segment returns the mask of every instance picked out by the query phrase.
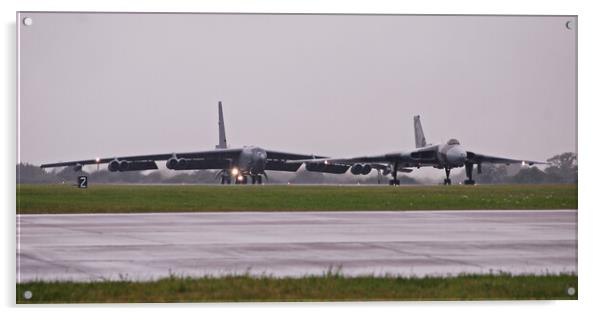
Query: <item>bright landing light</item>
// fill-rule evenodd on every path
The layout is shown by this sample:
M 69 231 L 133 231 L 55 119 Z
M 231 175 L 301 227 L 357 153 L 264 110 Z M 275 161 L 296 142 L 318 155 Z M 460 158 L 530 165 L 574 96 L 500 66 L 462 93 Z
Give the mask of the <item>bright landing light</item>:
M 524 161 L 523 160 L 521 165 L 524 166 L 526 165 L 526 162 Z
M 237 168 L 233 168 L 231 172 L 233 176 L 234 174 L 234 176 L 238 175 L 239 171 Z
M 243 179 L 243 176 L 241 175 L 239 175 L 237 179 L 240 181 L 244 180 Z
M 97 164 L 98 163 L 100 162 L 100 158 L 97 157 L 95 160 Z

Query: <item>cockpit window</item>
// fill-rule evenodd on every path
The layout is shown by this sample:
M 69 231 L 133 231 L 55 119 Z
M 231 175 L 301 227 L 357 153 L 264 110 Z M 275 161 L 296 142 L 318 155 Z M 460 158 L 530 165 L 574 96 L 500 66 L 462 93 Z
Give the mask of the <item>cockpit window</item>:
M 447 143 L 447 145 L 460 145 L 459 141 L 456 139 L 450 139 Z

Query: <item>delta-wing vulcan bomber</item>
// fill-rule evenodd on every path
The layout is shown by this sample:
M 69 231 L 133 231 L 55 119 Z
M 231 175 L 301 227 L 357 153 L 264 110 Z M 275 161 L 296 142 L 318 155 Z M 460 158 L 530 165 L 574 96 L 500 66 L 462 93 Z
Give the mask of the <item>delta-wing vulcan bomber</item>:
M 80 171 L 84 165 L 91 165 L 108 164 L 108 170 L 112 172 L 119 172 L 149 170 L 158 169 L 156 161 L 166 161 L 166 168 L 174 170 L 205 170 L 209 169 L 220 170 L 216 176 L 221 178 L 221 184 L 230 183 L 233 177 L 236 184 L 246 184 L 250 175 L 253 184 L 262 184 L 262 176 L 267 178 L 266 170 L 296 172 L 303 162 L 290 162 L 294 160 L 325 158 L 312 155 L 298 154 L 269 150 L 254 146 L 245 146 L 241 148 L 228 148 L 226 139 L 222 105 L 220 100 L 218 107 L 219 111 L 219 142 L 214 150 L 180 153 L 170 153 L 103 158 L 44 164 L 40 168 L 65 167 L 72 167 L 75 171 Z
M 391 174 L 393 179 L 389 181 L 389 185 L 398 185 L 397 172 L 411 172 L 413 168 L 417 168 L 429 166 L 439 169 L 444 169 L 446 176 L 443 183 L 450 186 L 451 182 L 449 177 L 451 169 L 465 167 L 467 179 L 463 183 L 470 185 L 475 184 L 473 177 L 473 166 L 477 165 L 477 172 L 481 173 L 481 163 L 506 164 L 512 164 L 519 163 L 524 165 L 547 164 L 543 162 L 496 157 L 465 150 L 457 139 L 453 138 L 442 144 L 427 144 L 420 121 L 420 116 L 414 116 L 415 150 L 395 152 L 371 156 L 362 156 L 347 158 L 324 158 L 305 160 L 307 171 L 314 171 L 329 172 L 324 170 L 328 168 L 333 169 L 350 168 L 353 175 L 367 175 L 373 168 L 384 175 Z

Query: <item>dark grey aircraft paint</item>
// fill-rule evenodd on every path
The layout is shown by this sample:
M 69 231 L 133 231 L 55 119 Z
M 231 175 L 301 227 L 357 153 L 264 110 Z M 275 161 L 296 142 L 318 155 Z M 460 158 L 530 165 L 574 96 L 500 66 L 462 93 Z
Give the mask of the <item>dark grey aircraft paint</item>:
M 467 178 L 464 184 L 475 184 L 472 175 L 473 167 L 477 164 L 477 172 L 481 172 L 481 163 L 493 163 L 510 164 L 519 163 L 531 165 L 536 164 L 546 164 L 542 162 L 512 159 L 485 155 L 465 150 L 457 139 L 450 139 L 446 143 L 434 145 L 427 144 L 420 120 L 420 116 L 414 116 L 414 129 L 416 145 L 416 149 L 409 151 L 404 151 L 378 155 L 347 158 L 321 159 L 304 160 L 303 162 L 317 164 L 344 166 L 350 167 L 353 174 L 357 175 L 361 174 L 366 175 L 374 168 L 381 174 L 392 174 L 393 178 L 389 183 L 393 185 L 398 185 L 397 172 L 411 172 L 411 168 L 418 168 L 430 166 L 439 169 L 444 169 L 446 174 L 444 185 L 452 184 L 449 175 L 451 169 L 465 167 Z
M 112 172 L 119 172 L 149 170 L 158 169 L 156 161 L 166 161 L 166 168 L 173 170 L 220 170 L 216 176 L 221 178 L 221 184 L 231 183 L 233 177 L 236 183 L 246 184 L 250 175 L 253 184 L 262 182 L 262 177 L 267 177 L 266 170 L 295 172 L 303 163 L 291 160 L 326 158 L 320 156 L 273 151 L 254 146 L 245 146 L 241 148 L 227 148 L 223 110 L 220 100 L 218 107 L 219 142 L 215 150 L 195 152 L 173 153 L 115 157 L 101 158 L 44 164 L 40 168 L 65 167 L 73 167 L 75 171 L 80 171 L 84 165 L 101 164 L 108 164 L 108 170 Z

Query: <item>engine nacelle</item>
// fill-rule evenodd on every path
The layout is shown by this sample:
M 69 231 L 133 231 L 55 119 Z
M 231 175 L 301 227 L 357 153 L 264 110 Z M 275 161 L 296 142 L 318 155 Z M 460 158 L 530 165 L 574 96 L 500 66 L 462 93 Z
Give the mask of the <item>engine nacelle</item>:
M 176 168 L 181 169 L 185 169 L 188 163 L 188 160 L 186 159 L 181 158 L 177 160 Z
M 357 175 L 361 174 L 363 170 L 363 166 L 360 164 L 355 164 L 351 167 L 350 171 L 353 175 Z
M 112 172 L 116 172 L 120 170 L 119 169 L 120 164 L 118 160 L 114 159 L 108 165 L 108 170 Z
M 178 159 L 176 158 L 169 158 L 166 163 L 166 167 L 169 169 L 175 169 L 177 165 Z
M 80 165 L 79 163 L 73 166 L 73 170 L 77 172 L 82 170 L 83 167 L 81 163 Z
M 315 163 L 307 163 L 306 162 L 305 167 L 307 171 L 316 172 L 326 173 L 339 174 L 344 174 L 349 168 L 349 166 L 344 164 L 328 163 L 323 163 L 317 162 Z
M 127 171 L 129 167 L 130 163 L 131 162 L 127 161 L 124 160 L 119 162 L 119 171 Z
M 370 173 L 372 169 L 372 167 L 368 164 L 367 164 L 363 166 L 361 172 L 362 175 L 366 175 Z
M 154 170 L 158 169 L 157 165 L 156 165 L 155 161 L 151 160 L 144 160 L 130 161 L 114 159 L 108 165 L 108 170 L 112 172 L 116 172 L 131 171 Z

